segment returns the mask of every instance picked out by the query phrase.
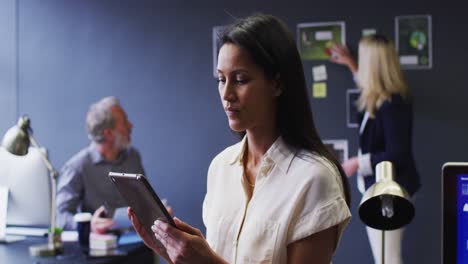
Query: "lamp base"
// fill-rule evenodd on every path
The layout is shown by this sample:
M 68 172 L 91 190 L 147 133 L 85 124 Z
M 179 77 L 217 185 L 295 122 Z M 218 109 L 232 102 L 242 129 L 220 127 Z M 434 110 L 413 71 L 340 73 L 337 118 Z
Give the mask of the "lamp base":
M 31 256 L 40 256 L 38 257 L 47 256 L 55 256 L 63 253 L 63 248 L 55 247 L 54 245 L 48 244 L 40 244 L 36 245 L 33 245 L 29 247 L 29 252 Z

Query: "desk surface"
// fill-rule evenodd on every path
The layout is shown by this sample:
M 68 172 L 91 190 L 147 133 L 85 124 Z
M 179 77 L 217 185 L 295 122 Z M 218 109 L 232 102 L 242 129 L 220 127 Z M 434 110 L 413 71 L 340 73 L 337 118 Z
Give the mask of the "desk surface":
M 38 244 L 47 243 L 46 238 L 32 237 L 28 237 L 26 240 L 7 244 L 0 244 L 0 263 L 16 263 L 20 264 L 24 263 L 33 264 L 68 263 L 94 263 L 98 264 L 111 263 L 154 263 L 154 255 L 144 244 L 140 243 L 130 244 L 132 245 L 119 246 L 120 250 L 127 252 L 126 256 L 91 258 L 85 255 L 77 242 L 64 242 L 64 254 L 51 257 L 33 257 L 29 255 L 29 246 Z

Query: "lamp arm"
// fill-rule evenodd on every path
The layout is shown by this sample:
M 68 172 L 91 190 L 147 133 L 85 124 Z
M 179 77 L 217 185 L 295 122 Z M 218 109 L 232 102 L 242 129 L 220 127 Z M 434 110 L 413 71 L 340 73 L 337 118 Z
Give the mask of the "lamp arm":
M 35 139 L 33 138 L 31 134 L 28 134 L 31 144 L 38 149 L 43 160 L 46 166 L 49 171 L 51 180 L 51 208 L 50 223 L 50 227 L 48 239 L 49 246 L 50 246 L 55 249 L 54 238 L 55 231 L 56 225 L 56 201 L 57 185 L 57 181 L 58 173 L 53 167 L 46 155 L 39 149 L 39 145 Z
M 46 156 L 42 151 L 39 151 L 44 162 L 47 168 L 51 174 L 54 178 L 58 177 L 58 173 L 53 167 L 49 160 Z M 29 134 L 29 139 L 33 146 L 40 150 L 40 147 L 36 140 L 33 138 L 31 134 Z

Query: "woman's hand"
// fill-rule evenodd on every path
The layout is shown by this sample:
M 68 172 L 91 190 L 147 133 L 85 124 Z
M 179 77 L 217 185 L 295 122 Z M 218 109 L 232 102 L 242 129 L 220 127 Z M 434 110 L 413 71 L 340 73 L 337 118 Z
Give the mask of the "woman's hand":
M 223 259 L 215 254 L 199 230 L 189 225 L 174 217 L 174 222 L 176 223 L 177 229 L 169 224 L 159 220 L 155 221 L 152 229 L 157 239 L 163 244 L 171 262 L 174 263 L 226 263 Z
M 356 157 L 353 157 L 341 164 L 344 171 L 347 176 L 350 177 L 354 175 L 357 171 L 359 167 L 359 164 L 358 157 L 354 156 Z
M 161 200 L 166 209 L 172 218 L 174 217 L 174 213 L 172 207 L 168 205 L 167 200 L 165 199 L 163 199 Z
M 146 232 L 138 218 L 136 216 L 133 210 L 129 207 L 128 206 L 127 213 L 129 218 L 135 230 L 142 239 L 145 244 L 145 245 L 164 258 L 168 261 L 170 262 L 169 260 L 169 256 L 168 256 L 164 247 L 160 247 L 159 245 L 155 243 L 152 237 L 153 235 Z
M 355 73 L 357 70 L 357 66 L 356 62 L 350 53 L 349 49 L 345 46 L 336 44 L 334 44 L 331 49 L 332 56 L 330 57 L 330 61 L 340 64 L 348 66 L 352 73 Z

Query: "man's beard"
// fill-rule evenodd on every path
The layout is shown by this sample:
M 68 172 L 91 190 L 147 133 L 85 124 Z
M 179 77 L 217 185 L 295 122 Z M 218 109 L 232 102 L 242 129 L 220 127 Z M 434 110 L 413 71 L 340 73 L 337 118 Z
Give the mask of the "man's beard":
M 122 151 L 120 150 L 128 149 L 130 145 L 130 141 L 125 138 L 122 134 L 117 131 L 114 130 L 113 132 L 114 136 L 114 146 L 117 150 Z

